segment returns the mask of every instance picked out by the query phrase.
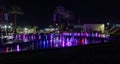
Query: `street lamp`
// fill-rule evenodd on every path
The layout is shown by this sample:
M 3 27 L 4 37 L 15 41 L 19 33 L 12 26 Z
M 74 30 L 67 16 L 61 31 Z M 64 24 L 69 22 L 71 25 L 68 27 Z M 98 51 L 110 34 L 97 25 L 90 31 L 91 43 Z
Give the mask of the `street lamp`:
M 109 24 L 111 23 L 107 22 L 107 26 L 111 25 Z
M 28 30 L 28 28 L 24 28 L 24 31 Z
M 28 28 L 24 28 L 24 32 L 27 33 L 28 33 Z
M 10 24 L 8 27 L 9 28 L 11 28 Z
M 7 25 L 4 25 L 5 30 L 7 27 Z

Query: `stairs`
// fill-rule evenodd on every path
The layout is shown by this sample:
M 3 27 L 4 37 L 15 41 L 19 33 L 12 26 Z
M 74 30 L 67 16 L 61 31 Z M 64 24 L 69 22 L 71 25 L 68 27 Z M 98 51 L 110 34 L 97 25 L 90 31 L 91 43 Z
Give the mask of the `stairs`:
M 107 30 L 108 32 L 108 34 L 120 33 L 120 27 L 113 27 Z

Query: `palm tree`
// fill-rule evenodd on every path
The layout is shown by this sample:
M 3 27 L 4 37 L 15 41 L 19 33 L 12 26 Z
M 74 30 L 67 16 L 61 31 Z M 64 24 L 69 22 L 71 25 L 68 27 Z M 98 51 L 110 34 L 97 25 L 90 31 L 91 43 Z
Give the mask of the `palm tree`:
M 63 17 L 63 18 L 67 20 L 67 24 L 69 25 L 70 23 L 68 22 L 74 18 L 74 17 L 72 13 L 70 13 L 72 12 L 68 10 L 64 12 Z
M 59 26 L 61 23 L 62 17 L 65 11 L 64 7 L 60 5 L 56 7 L 56 11 L 55 11 L 59 16 L 58 15 L 59 21 Z
M 16 6 L 13 6 L 13 8 L 12 6 L 9 12 L 9 13 L 14 15 L 14 30 L 15 28 L 14 32 L 16 33 L 16 25 L 17 15 L 19 15 L 24 14 L 20 7 Z

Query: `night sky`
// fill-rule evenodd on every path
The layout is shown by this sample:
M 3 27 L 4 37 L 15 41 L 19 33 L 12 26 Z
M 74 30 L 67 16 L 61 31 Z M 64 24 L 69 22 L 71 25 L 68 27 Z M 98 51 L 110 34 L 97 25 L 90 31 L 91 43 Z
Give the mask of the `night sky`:
M 12 6 L 16 5 L 21 7 L 24 13 L 24 15 L 19 15 L 17 21 L 18 19 L 17 24 L 22 25 L 37 25 L 41 27 L 48 25 L 53 23 L 52 17 L 53 12 L 56 7 L 56 6 L 61 5 L 65 7 L 65 9 L 71 10 L 75 17 L 74 22 L 75 23 L 77 23 L 78 18 L 80 17 L 81 24 L 82 23 L 101 23 L 105 22 L 110 21 L 110 22 L 119 23 L 120 19 L 120 6 L 119 2 L 115 2 L 108 0 L 110 1 L 88 1 L 82 0 L 84 1 L 76 0 L 4 0 L 0 0 L 0 3 L 5 5 L 8 6 Z

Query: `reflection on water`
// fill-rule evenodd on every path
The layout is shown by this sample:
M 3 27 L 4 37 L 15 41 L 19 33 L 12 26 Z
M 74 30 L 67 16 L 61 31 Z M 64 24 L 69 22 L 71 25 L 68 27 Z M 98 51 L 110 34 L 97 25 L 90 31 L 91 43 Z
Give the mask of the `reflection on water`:
M 18 51 L 31 50 L 39 49 L 48 48 L 59 48 L 63 47 L 61 48 L 68 47 L 82 45 L 95 44 L 103 42 L 107 42 L 108 40 L 107 41 L 107 36 L 103 35 L 105 34 L 91 33 L 92 34 L 86 33 L 66 33 L 56 34 L 53 33 L 49 34 L 33 34 L 29 35 L 25 34 L 21 35 L 20 34 L 15 36 L 15 40 L 22 40 L 22 42 L 19 42 L 18 44 L 18 42 L 10 44 L 1 44 L 0 47 L 0 53 L 5 53 L 17 51 L 20 52 Z

